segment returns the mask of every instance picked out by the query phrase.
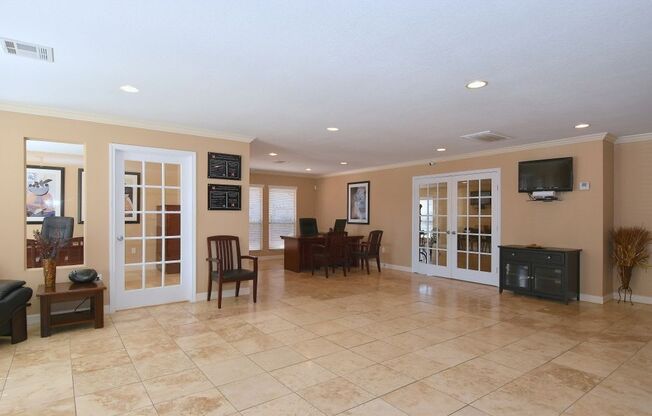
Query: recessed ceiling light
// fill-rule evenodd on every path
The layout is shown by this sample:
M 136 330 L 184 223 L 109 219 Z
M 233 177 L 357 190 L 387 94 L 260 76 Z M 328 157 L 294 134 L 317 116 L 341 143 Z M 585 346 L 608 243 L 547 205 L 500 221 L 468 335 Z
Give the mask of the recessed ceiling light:
M 477 89 L 485 87 L 488 83 L 487 81 L 479 80 L 475 80 L 466 84 L 466 88 L 471 89 Z
M 335 132 L 339 131 L 339 128 L 335 127 L 327 127 L 326 129 L 331 132 Z
M 304 169 L 307 171 L 311 171 L 313 169 L 309 168 Z
M 343 161 L 339 163 L 341 164 L 339 165 L 348 165 L 348 162 Z
M 274 152 L 271 152 L 267 154 L 270 156 L 278 156 L 278 154 Z
M 447 150 L 446 148 L 437 148 L 436 151 L 439 152 L 443 152 Z
M 121 90 L 128 93 L 135 93 L 139 92 L 139 89 L 131 85 L 129 85 L 128 84 L 120 87 Z
M 590 124 L 586 123 L 582 123 L 575 125 L 575 128 L 578 129 L 582 129 L 590 127 Z

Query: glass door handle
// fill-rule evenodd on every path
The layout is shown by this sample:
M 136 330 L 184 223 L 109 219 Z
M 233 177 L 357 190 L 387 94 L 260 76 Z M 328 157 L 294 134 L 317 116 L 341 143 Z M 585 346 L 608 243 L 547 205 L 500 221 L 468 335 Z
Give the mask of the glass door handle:
M 120 235 L 121 236 L 117 236 L 117 241 L 118 241 L 120 242 L 124 240 L 124 236 Z

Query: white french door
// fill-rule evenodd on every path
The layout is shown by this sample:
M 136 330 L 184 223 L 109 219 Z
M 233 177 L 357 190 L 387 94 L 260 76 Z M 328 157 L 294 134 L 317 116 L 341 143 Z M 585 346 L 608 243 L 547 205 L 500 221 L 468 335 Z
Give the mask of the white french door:
M 499 263 L 498 248 L 500 237 L 500 170 L 489 170 L 417 177 L 413 178 L 413 231 L 412 268 L 414 272 L 435 276 L 447 277 L 498 286 L 498 269 Z
M 195 283 L 195 154 L 191 152 L 111 144 L 111 151 L 111 284 L 111 308 L 115 310 L 194 299 Z

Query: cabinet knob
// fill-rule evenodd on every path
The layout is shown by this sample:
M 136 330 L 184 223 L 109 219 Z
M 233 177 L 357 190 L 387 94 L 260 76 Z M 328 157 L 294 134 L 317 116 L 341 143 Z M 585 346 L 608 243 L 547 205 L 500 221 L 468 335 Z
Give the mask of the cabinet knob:
M 551 258 L 550 254 L 549 256 L 548 254 L 547 259 L 550 260 Z
M 515 253 L 513 252 L 512 251 L 511 256 L 515 256 Z

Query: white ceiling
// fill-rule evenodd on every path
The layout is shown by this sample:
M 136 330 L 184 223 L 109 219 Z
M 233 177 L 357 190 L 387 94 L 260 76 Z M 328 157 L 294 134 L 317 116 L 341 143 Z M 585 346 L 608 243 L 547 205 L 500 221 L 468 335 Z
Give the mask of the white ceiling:
M 178 1 L 174 0 L 50 1 L 4 1 L 0 18 L 0 36 L 54 47 L 55 64 L 0 54 L 0 102 L 53 108 L 138 122 L 167 125 L 257 138 L 252 145 L 252 168 L 302 172 L 309 166 L 314 175 L 439 156 L 433 149 L 446 146 L 449 155 L 606 131 L 622 136 L 652 131 L 652 2 L 648 0 L 581 0 L 339 1 Z M 508 141 L 491 145 L 469 142 L 459 135 L 490 129 L 514 137 Z M 489 80 L 489 87 L 474 91 L 463 88 L 467 80 Z M 141 89 L 139 94 L 126 94 L 117 87 L 129 83 Z M 579 131 L 572 127 L 578 122 L 590 122 L 592 127 Z M 339 133 L 326 132 L 328 126 L 340 127 Z M 281 154 L 276 159 L 265 155 L 271 151 Z M 274 159 L 287 160 L 287 164 L 273 164 Z

